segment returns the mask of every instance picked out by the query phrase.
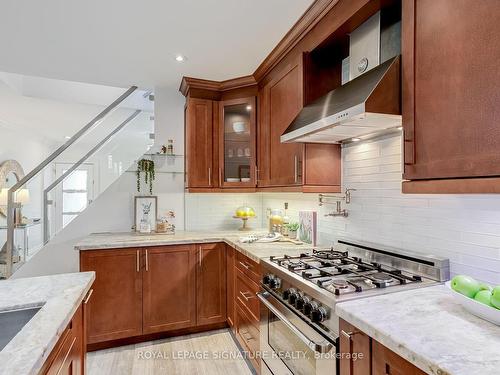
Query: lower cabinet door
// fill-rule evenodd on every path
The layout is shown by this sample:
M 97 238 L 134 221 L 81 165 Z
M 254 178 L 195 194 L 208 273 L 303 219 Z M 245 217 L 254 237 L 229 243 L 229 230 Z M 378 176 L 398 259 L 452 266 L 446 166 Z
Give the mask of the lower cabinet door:
M 59 341 L 56 345 L 40 373 L 44 375 L 84 375 L 84 370 L 83 366 L 85 353 L 82 351 L 83 339 L 83 317 L 82 308 L 80 307 L 74 315 L 68 327 L 63 333 Z
M 226 289 L 227 297 L 226 295 L 227 315 L 227 321 L 230 327 L 234 330 L 235 302 L 235 251 L 231 246 L 226 246 L 226 250 L 227 254 L 226 258 L 227 260 L 227 273 L 226 278 L 227 284 Z
M 237 304 L 235 307 L 235 331 L 236 337 L 243 349 L 248 352 L 246 354 L 257 371 L 260 369 L 260 360 L 258 360 L 256 355 L 260 348 L 260 335 L 259 330 L 257 327 L 248 316 L 246 311 Z
M 191 327 L 196 325 L 196 262 L 197 248 L 193 245 L 174 245 L 170 246 L 148 248 L 143 250 L 144 263 L 143 276 L 143 333 L 145 334 Z
M 340 351 L 341 355 L 340 366 L 340 375 L 367 375 L 371 374 L 371 338 L 347 322 L 341 319 L 340 322 Z
M 203 244 L 197 245 L 198 256 L 197 269 L 197 325 L 203 325 L 215 323 L 221 323 L 226 321 L 226 251 L 224 243 L 215 243 L 211 244 Z
M 372 343 L 372 361 L 373 375 L 425 375 L 426 373 L 416 367 L 405 359 L 401 357 L 375 340 L 373 338 Z
M 94 291 L 92 296 L 87 305 L 87 343 L 90 344 L 140 335 L 142 334 L 142 274 L 140 260 L 142 249 L 114 249 L 112 250 L 90 250 L 81 252 L 80 263 L 80 271 L 95 271 L 96 277 L 93 287 Z

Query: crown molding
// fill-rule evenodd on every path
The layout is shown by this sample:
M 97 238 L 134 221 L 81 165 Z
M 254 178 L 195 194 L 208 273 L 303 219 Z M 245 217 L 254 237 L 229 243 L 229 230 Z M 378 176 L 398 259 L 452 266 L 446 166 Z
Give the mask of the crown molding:
M 316 0 L 305 12 L 301 17 L 285 35 L 273 50 L 269 54 L 259 66 L 253 74 L 254 79 L 258 82 L 275 66 L 279 63 L 286 54 L 297 45 L 304 36 L 319 22 L 320 22 L 324 15 L 330 11 L 340 0 Z
M 223 81 L 217 81 L 201 79 L 190 77 L 183 77 L 181 83 L 179 90 L 184 96 L 188 96 L 190 90 L 193 89 L 207 90 L 209 91 L 220 92 L 256 85 L 257 83 L 252 75 L 249 75 Z

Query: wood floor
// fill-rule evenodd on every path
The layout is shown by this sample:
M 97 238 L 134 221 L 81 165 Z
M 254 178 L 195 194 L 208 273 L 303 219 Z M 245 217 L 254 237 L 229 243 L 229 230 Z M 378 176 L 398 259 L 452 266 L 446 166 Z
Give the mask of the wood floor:
M 203 375 L 248 375 L 252 374 L 244 359 L 238 356 L 239 350 L 228 330 L 224 329 L 215 331 L 165 339 L 98 351 L 87 354 L 87 375 L 158 375 L 162 374 Z

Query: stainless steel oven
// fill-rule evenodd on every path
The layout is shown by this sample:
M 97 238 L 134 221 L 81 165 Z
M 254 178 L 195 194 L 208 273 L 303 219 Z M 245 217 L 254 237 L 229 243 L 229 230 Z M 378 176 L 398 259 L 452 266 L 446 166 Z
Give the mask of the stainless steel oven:
M 289 308 L 275 296 L 267 291 L 263 291 L 257 295 L 261 303 L 261 318 L 260 331 L 261 353 L 262 358 L 261 369 L 262 374 L 285 375 L 334 375 L 338 373 L 337 349 L 337 341 L 326 337 Z

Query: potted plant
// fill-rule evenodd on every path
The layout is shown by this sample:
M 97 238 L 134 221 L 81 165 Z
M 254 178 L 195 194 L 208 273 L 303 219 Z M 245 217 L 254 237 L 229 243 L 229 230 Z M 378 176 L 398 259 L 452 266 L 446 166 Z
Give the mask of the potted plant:
M 295 239 L 297 236 L 297 232 L 299 228 L 299 223 L 295 222 L 291 222 L 288 224 L 286 224 L 286 228 L 288 233 L 288 236 L 293 239 Z
M 136 174 L 137 178 L 137 191 L 140 192 L 141 185 L 140 181 L 141 177 L 141 173 L 144 172 L 144 180 L 145 184 L 149 184 L 149 191 L 151 195 L 153 191 L 153 182 L 155 178 L 155 165 L 153 160 L 147 159 L 142 159 L 138 161 Z

